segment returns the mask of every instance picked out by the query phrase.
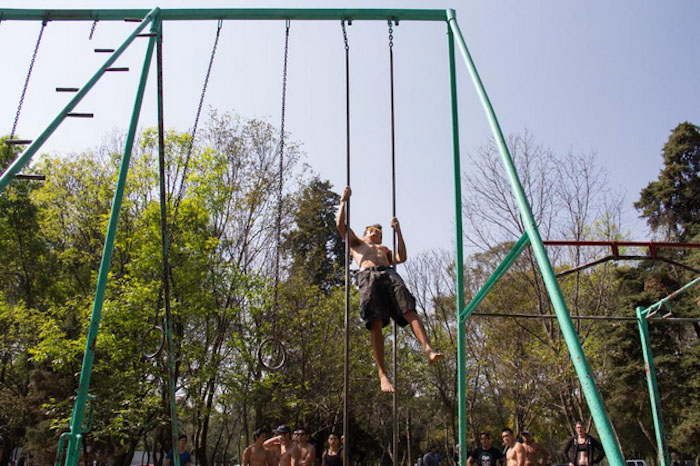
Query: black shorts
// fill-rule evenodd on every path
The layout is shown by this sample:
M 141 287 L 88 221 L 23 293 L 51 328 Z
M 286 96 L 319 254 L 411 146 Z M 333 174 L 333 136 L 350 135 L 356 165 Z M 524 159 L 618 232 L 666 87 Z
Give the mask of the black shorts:
M 359 272 L 357 280 L 360 291 L 361 316 L 365 323 L 366 328 L 370 329 L 373 322 L 381 319 L 384 327 L 388 325 L 391 317 L 401 328 L 409 324 L 402 314 L 415 310 L 415 298 L 408 290 L 402 278 L 391 267 L 384 270 L 364 270 Z

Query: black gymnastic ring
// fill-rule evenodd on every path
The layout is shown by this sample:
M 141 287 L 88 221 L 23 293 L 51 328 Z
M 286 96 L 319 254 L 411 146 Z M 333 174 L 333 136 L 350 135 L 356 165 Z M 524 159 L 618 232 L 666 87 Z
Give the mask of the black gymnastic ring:
M 281 369 L 286 363 L 287 355 L 285 347 L 283 343 L 279 339 L 272 337 L 270 337 L 263 340 L 259 345 L 257 353 L 258 359 L 261 365 L 267 369 L 273 371 Z M 278 346 L 281 350 L 282 357 L 280 362 L 276 365 L 270 365 L 266 363 L 263 357 L 263 349 L 265 345 L 270 343 Z
M 141 340 L 141 352 L 143 356 L 146 360 L 150 360 L 158 356 L 161 352 L 164 346 L 165 342 L 165 333 L 162 327 L 158 325 L 154 325 L 142 335 Z M 149 334 L 153 333 L 155 331 L 160 332 L 160 341 L 155 351 L 151 353 L 147 352 L 144 347 L 146 340 Z

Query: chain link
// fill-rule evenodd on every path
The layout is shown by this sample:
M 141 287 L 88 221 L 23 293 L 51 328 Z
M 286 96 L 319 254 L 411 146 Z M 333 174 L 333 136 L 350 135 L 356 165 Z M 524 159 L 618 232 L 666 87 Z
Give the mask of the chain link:
M 98 21 L 99 20 L 94 20 L 92 24 L 91 29 L 89 35 L 89 40 L 92 40 Z
M 200 117 L 207 90 L 211 72 L 219 41 L 221 29 L 224 22 L 220 19 L 217 24 L 217 28 L 216 35 L 209 62 L 208 67 L 200 97 L 197 110 L 185 159 L 182 172 L 180 185 L 174 206 L 173 222 L 177 216 L 179 206 L 183 196 L 186 183 L 186 176 L 193 149 Z
M 392 48 L 393 48 L 393 28 L 392 21 L 390 18 L 388 21 L 389 41 L 389 47 Z
M 345 20 L 342 20 L 341 23 L 344 41 L 345 50 L 348 51 L 349 51 L 349 45 L 347 33 L 345 24 Z
M 285 130 L 286 104 L 288 64 L 288 59 L 290 28 L 290 20 L 286 20 L 285 27 L 285 41 L 283 66 L 281 116 L 279 150 L 279 163 L 277 201 L 276 236 L 275 278 L 274 287 L 274 308 L 277 309 L 278 301 L 278 290 L 280 278 L 281 240 L 282 207 L 283 197 L 283 186 L 284 182 L 283 178 L 284 162 Z
M 10 136 L 10 140 L 14 138 L 21 112 L 33 69 L 40 45 L 45 27 L 48 21 L 44 20 L 41 27 L 31 59 L 28 71 L 20 98 Z

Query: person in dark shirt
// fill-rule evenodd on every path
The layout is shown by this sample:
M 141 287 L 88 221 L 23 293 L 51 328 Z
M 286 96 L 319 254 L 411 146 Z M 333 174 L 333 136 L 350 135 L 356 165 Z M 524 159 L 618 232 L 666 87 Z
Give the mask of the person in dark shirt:
M 476 448 L 469 457 L 467 461 L 467 466 L 473 466 L 475 462 L 479 466 L 497 466 L 497 462 L 502 461 L 504 456 L 502 452 L 492 446 L 490 436 L 488 432 L 482 432 L 480 435 L 480 442 L 481 446 Z
M 187 440 L 187 435 L 181 434 L 178 438 L 178 444 L 179 462 L 180 466 L 191 466 L 191 457 L 190 453 L 186 450 Z M 164 461 L 164 466 L 172 466 L 175 464 L 173 450 L 170 450 L 167 455 Z
M 569 466 L 592 466 L 600 462 L 605 455 L 603 448 L 599 441 L 587 433 L 586 429 L 582 421 L 576 422 L 576 433 L 565 445 L 562 454 L 565 459 L 569 464 Z

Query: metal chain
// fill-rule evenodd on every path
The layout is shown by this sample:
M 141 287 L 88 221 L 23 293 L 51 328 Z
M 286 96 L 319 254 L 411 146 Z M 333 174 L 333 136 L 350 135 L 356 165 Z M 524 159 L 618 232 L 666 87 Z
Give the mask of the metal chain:
M 210 77 L 223 23 L 223 20 L 220 19 L 217 24 L 217 28 L 216 35 L 209 62 L 208 67 L 200 97 L 197 111 L 192 129 L 191 136 L 183 167 L 182 178 L 174 206 L 173 221 L 177 216 L 179 206 L 183 196 L 186 182 L 186 176 L 190 159 L 192 153 L 199 121 Z
M 278 306 L 278 290 L 280 278 L 281 235 L 283 188 L 284 153 L 285 131 L 286 102 L 287 82 L 289 41 L 290 31 L 290 20 L 286 20 L 285 27 L 285 41 L 282 84 L 281 121 L 280 126 L 278 187 L 277 198 L 276 239 L 275 275 L 274 290 L 274 309 L 276 310 Z
M 89 36 L 89 40 L 92 40 L 98 21 L 99 20 L 94 20 L 92 24 Z
M 344 19 L 342 22 L 341 20 L 341 25 L 343 34 L 345 50 L 348 51 L 349 51 L 349 46 L 347 33 Z
M 44 20 L 41 27 L 31 59 L 28 71 L 20 98 L 10 136 L 10 140 L 14 138 L 19 119 L 23 105 L 26 93 L 40 45 L 45 27 L 48 21 Z
M 390 19 L 388 20 L 389 42 L 389 47 L 390 49 L 393 48 L 393 31 L 392 20 Z

